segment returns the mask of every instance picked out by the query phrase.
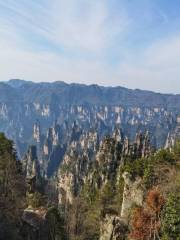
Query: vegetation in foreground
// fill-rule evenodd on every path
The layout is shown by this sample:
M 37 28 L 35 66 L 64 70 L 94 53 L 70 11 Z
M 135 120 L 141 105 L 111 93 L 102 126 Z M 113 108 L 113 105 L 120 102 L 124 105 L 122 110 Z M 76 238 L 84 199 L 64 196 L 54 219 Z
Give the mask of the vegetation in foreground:
M 172 151 L 166 150 L 161 150 L 153 154 L 147 158 L 134 159 L 128 158 L 119 171 L 119 182 L 110 181 L 100 190 L 93 188 L 88 184 L 84 185 L 82 191 L 74 200 L 72 205 L 66 205 L 65 209 L 61 206 L 59 210 L 56 207 L 48 206 L 47 198 L 36 192 L 27 202 L 26 191 L 26 186 L 21 164 L 17 159 L 15 150 L 12 141 L 8 140 L 3 134 L 0 134 L 0 239 L 17 240 L 27 239 L 27 235 L 22 235 L 22 215 L 30 200 L 32 207 L 37 208 L 42 207 L 49 208 L 48 221 L 50 231 L 47 239 L 91 240 L 95 240 L 100 238 L 100 223 L 106 213 L 119 215 L 121 208 L 123 189 L 123 180 L 121 176 L 124 171 L 131 173 L 132 177 L 141 176 L 146 187 L 146 195 L 143 207 L 134 206 L 132 210 L 128 233 L 124 239 L 143 240 L 159 239 L 164 240 L 179 240 L 180 238 L 180 179 L 180 143 L 178 140 Z

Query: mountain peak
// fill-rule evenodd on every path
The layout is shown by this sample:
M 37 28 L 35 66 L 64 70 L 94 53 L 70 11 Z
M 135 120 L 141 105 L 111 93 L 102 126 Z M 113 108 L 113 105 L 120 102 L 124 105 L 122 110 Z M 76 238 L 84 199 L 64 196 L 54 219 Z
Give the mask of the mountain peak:
M 10 79 L 10 80 L 6 82 L 6 83 L 12 87 L 17 88 L 18 88 L 25 84 L 32 83 L 34 83 L 32 81 L 28 81 L 19 79 Z

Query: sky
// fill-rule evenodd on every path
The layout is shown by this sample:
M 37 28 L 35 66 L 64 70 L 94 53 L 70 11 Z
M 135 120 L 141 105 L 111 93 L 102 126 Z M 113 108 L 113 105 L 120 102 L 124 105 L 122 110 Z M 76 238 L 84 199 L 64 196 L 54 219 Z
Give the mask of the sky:
M 20 79 L 31 80 L 37 82 L 56 81 L 60 80 L 69 83 L 73 82 L 89 84 L 97 84 L 107 86 L 122 86 L 134 89 L 143 89 L 167 93 L 180 93 L 180 0 L 0 0 L 0 80 L 2 81 L 16 78 Z

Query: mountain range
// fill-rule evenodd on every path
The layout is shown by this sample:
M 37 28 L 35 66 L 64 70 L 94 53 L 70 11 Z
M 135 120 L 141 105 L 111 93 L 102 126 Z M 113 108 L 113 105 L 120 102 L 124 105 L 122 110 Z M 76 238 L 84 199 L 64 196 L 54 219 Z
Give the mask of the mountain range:
M 64 144 L 67 146 L 71 140 L 78 137 L 70 136 L 76 132 L 80 135 L 88 132 L 92 129 L 98 133 L 99 139 L 101 139 L 106 135 L 112 134 L 116 128 L 120 128 L 127 137 L 134 141 L 137 132 L 149 132 L 151 136 L 151 144 L 158 148 L 170 145 L 179 134 L 180 116 L 180 95 L 164 94 L 156 93 L 148 91 L 127 89 L 122 87 L 106 87 L 95 85 L 73 84 L 68 84 L 62 81 L 49 83 L 40 82 L 36 83 L 29 81 L 15 79 L 0 83 L 0 131 L 5 133 L 11 139 L 15 142 L 18 153 L 22 159 L 27 150 L 29 145 L 39 145 L 39 157 L 42 158 L 42 153 L 47 143 L 53 146 L 60 144 Z

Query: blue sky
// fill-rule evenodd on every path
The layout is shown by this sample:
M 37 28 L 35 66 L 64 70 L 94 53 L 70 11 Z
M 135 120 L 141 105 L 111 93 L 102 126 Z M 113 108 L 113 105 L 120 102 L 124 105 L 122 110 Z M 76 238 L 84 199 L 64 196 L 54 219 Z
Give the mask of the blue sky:
M 138 88 L 169 93 L 180 93 L 180 0 L 174 0 L 65 0 L 0 0 L 0 80 L 6 80 L 13 78 L 18 78 L 36 81 L 51 81 L 62 80 L 68 82 L 76 82 L 89 84 L 94 83 L 109 86 L 115 86 L 119 85 L 131 88 Z

